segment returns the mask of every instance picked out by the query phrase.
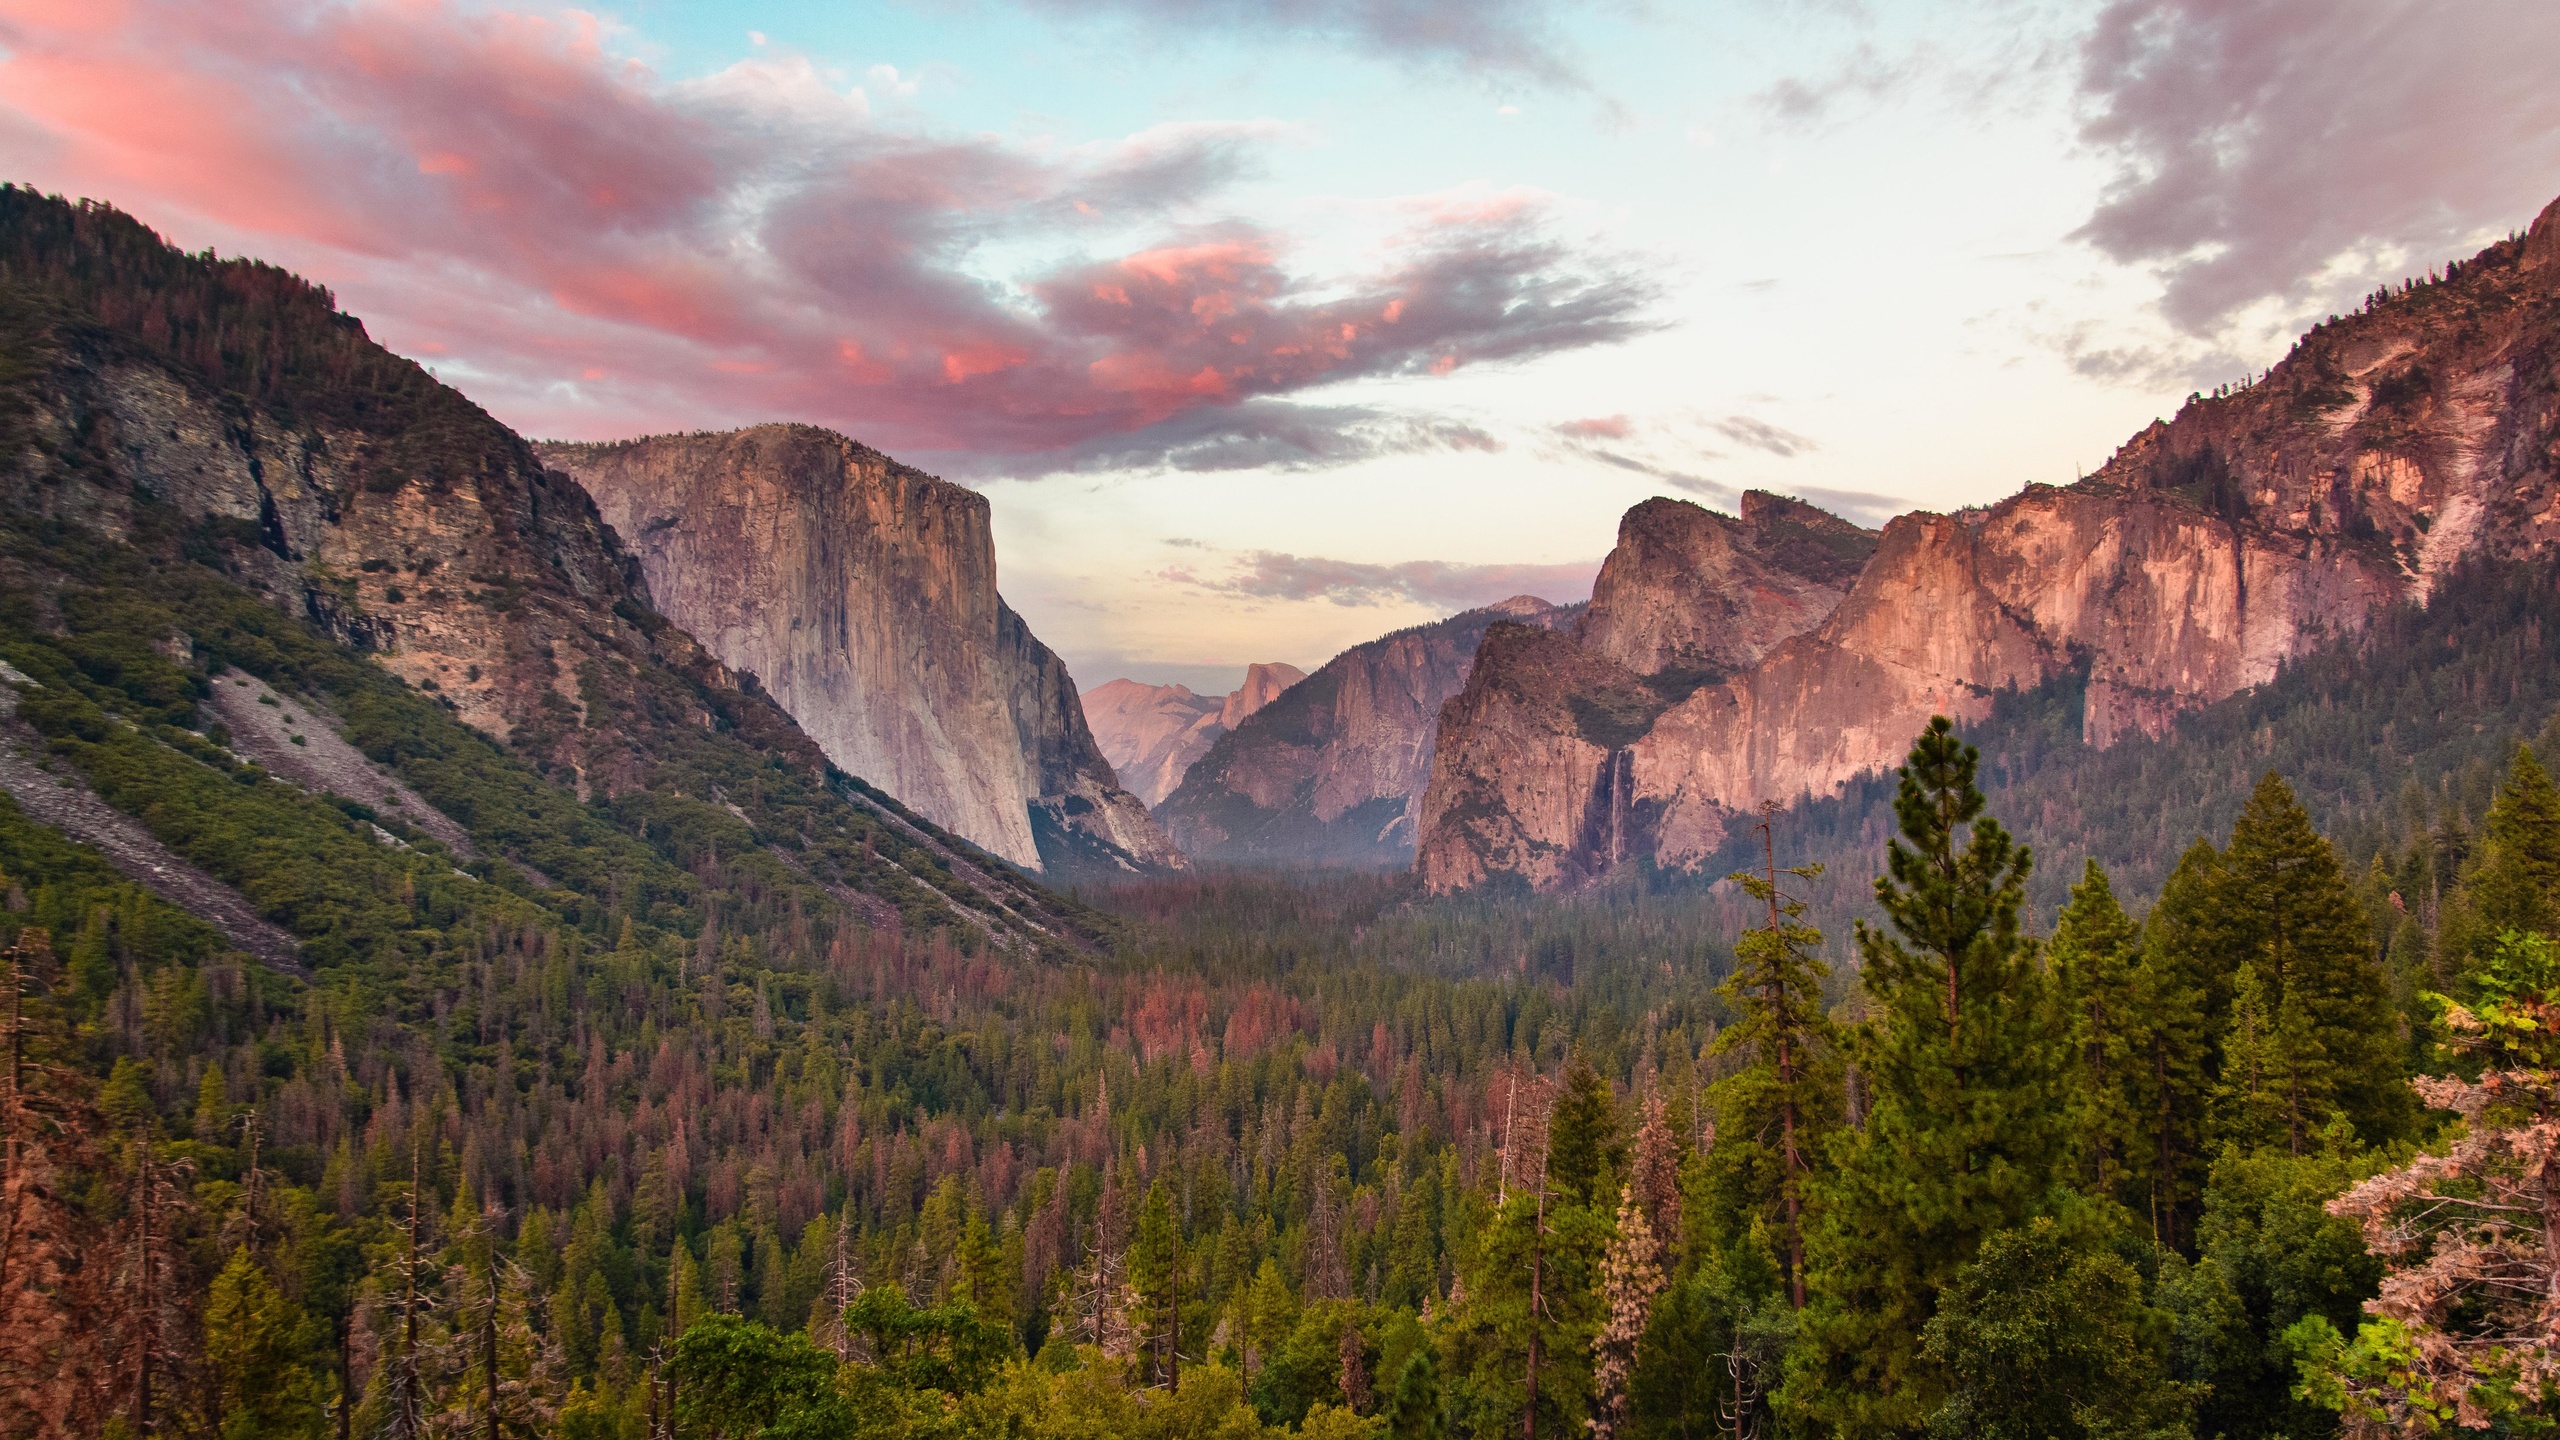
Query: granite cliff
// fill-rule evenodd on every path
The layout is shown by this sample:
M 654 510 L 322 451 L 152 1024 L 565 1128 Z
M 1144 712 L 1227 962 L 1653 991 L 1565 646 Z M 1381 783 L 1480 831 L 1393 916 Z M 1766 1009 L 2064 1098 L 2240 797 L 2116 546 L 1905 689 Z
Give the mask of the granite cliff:
M 1631 750 L 1668 708 L 1750 666 L 1830 617 L 1877 542 L 1877 535 L 1792 499 L 1754 492 L 1744 495 L 1739 520 L 1679 500 L 1653 499 L 1630 509 L 1597 580 L 1591 604 L 1569 635 L 1508 624 L 1491 627 L 1464 690 L 1441 711 L 1434 764 L 1421 809 L 1420 869 L 1440 888 L 1458 888 L 1510 873 L 1543 888 L 1588 882 L 1643 851 L 1661 816 L 1658 798 L 1638 795 Z
M 92 588 L 88 571 L 140 560 L 181 598 L 249 593 L 379 666 L 587 805 L 575 826 L 638 826 L 672 847 L 678 832 L 731 855 L 757 850 L 822 905 L 879 924 L 956 924 L 979 933 L 1044 938 L 1090 927 L 1073 907 L 836 767 L 769 696 L 656 610 L 643 575 L 583 488 L 459 393 L 372 342 L 326 291 L 258 262 L 182 254 L 113 209 L 0 186 L 0 501 L 9 534 L 41 535 L 0 557 L 0 579 L 40 631 L 58 634 Z M 540 879 L 585 858 L 533 852 L 496 805 L 418 819 Z M 413 737 L 364 759 L 377 767 L 452 765 Z M 259 671 L 280 661 L 233 638 L 228 662 L 286 690 L 304 677 Z M 197 637 L 174 625 L 155 644 L 177 663 L 203 667 Z M 511 794 L 507 803 L 537 810 L 553 801 Z
M 1153 686 L 1118 678 L 1081 695 L 1081 708 L 1097 742 L 1128 790 L 1152 808 L 1176 790 L 1188 768 L 1219 738 L 1306 676 L 1286 663 L 1250 664 L 1243 684 L 1223 696 L 1202 696 L 1179 684 Z
M 1215 741 L 1156 812 L 1185 851 L 1198 859 L 1239 864 L 1303 863 L 1399 866 L 1409 863 L 1423 789 L 1429 777 L 1440 708 L 1464 685 L 1479 642 L 1498 621 L 1548 628 L 1574 624 L 1584 609 L 1521 596 L 1437 622 L 1400 631 L 1345 651 Z
M 1604 673 L 1522 644 L 1518 663 L 1484 667 L 1443 716 L 1417 864 L 1428 886 L 1448 891 L 1508 873 L 1547 887 L 1577 884 L 1631 858 L 1683 869 L 1712 858 L 1737 813 L 1832 793 L 1852 777 L 1892 765 L 1930 713 L 1980 719 L 1998 694 L 2073 675 L 2086 679 L 2080 738 L 2091 749 L 2165 729 L 2180 713 L 2271 680 L 2285 662 L 2363 625 L 2381 604 L 2424 598 L 2463 557 L 2542 554 L 2560 529 L 2560 203 L 2521 236 L 2425 280 L 2377 293 L 2358 313 L 2320 325 L 2264 376 L 2190 403 L 2132 438 L 2099 472 L 2069 487 L 2034 486 L 1986 509 L 1896 518 L 1832 610 L 1731 671 L 1689 685 L 1686 635 L 1770 635 L 1808 612 L 1778 605 L 1764 578 L 1719 571 L 1716 551 L 1665 545 L 1632 513 L 1602 580 L 1657 596 L 1664 615 L 1641 626 L 1586 624 L 1582 643 L 1618 667 Z M 1604 707 L 1640 677 L 1662 705 L 1604 738 L 1566 725 L 1575 697 Z
M 578 480 L 637 558 L 654 604 L 735 670 L 751 673 L 841 767 L 865 777 L 939 823 L 1026 869 L 1131 871 L 1178 867 L 1183 861 L 1095 744 L 1065 667 L 999 596 L 987 503 L 981 495 L 914 470 L 842 436 L 809 426 L 768 425 L 735 432 L 539 447 L 541 459 Z

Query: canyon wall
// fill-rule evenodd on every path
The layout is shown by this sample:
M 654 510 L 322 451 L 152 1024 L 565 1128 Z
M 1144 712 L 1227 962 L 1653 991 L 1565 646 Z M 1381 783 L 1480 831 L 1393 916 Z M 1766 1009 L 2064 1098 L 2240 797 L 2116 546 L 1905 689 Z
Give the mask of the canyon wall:
M 1584 611 L 1521 595 L 1498 604 L 1386 636 L 1345 651 L 1214 742 L 1156 813 L 1186 852 L 1202 860 L 1241 864 L 1304 863 L 1399 866 L 1410 862 L 1422 792 L 1429 778 L 1439 710 L 1464 685 L 1477 648 L 1488 628 L 1503 620 L 1546 629 L 1574 623 Z
M 1150 807 L 1160 804 L 1177 788 L 1190 767 L 1213 743 L 1306 676 L 1286 663 L 1249 664 L 1243 685 L 1223 696 L 1202 696 L 1179 684 L 1153 686 L 1118 678 L 1081 695 L 1081 707 L 1097 742 L 1125 787 Z
M 1711 860 L 1737 814 L 1834 792 L 1848 778 L 1895 764 L 1930 714 L 1979 719 L 2001 690 L 2025 690 L 2074 672 L 2086 677 L 2081 739 L 2092 748 L 2168 729 L 2181 712 L 2270 680 L 2286 660 L 2363 625 L 2380 604 L 2417 600 L 2465 556 L 2542 553 L 2560 534 L 2560 204 L 2525 235 L 2314 329 L 2265 375 L 2189 404 L 2134 436 L 2100 471 L 2069 487 L 2035 486 L 1985 509 L 1896 518 L 1828 614 L 1744 659 L 1751 645 L 1802 621 L 1806 605 L 1730 559 L 1751 517 L 1665 541 L 1663 500 L 1633 510 L 1602 576 L 1611 611 L 1641 611 L 1642 624 L 1605 619 L 1600 593 L 1578 639 L 1608 670 L 1521 645 L 1518 663 L 1484 667 L 1443 715 L 1417 863 L 1427 885 L 1446 891 L 1513 874 L 1546 888 L 1585 882 L 1632 858 L 1679 870 Z M 1582 718 L 1615 706 L 1624 719 L 1602 745 Z M 1629 678 L 1644 680 L 1659 707 L 1630 706 Z
M 1433 886 L 1454 890 L 1507 873 L 1547 889 L 1594 880 L 1648 847 L 1663 808 L 1660 797 L 1638 791 L 1633 751 L 1666 710 L 1748 668 L 1832 615 L 1878 542 L 1877 535 L 1791 499 L 1754 492 L 1744 496 L 1739 519 L 1668 498 L 1645 501 L 1626 513 L 1587 610 L 1567 635 L 1499 625 L 1489 631 L 1466 687 L 1439 714 L 1435 756 L 1421 802 L 1417 864 Z
M 735 432 L 539 447 L 542 460 L 576 478 L 637 558 L 654 605 L 734 669 L 752 673 L 841 768 L 861 776 L 943 826 L 1023 868 L 1146 870 L 1180 865 L 1181 858 L 1096 747 L 1064 667 L 1000 598 L 986 500 L 815 426 L 768 425 Z

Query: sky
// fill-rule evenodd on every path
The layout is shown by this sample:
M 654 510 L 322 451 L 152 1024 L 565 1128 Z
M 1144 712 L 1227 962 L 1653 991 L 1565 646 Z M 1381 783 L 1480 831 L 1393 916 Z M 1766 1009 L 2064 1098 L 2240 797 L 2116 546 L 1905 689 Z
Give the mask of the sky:
M 2191 392 L 2264 369 L 2308 323 L 2524 225 L 2560 192 L 2560 7 L 2547 0 L 1719 0 L 808 0 L 553 7 L 458 0 L 0 0 L 0 178 L 117 204 L 187 248 L 262 256 L 323 282 L 382 339 L 532 437 L 594 439 L 795 419 L 829 426 L 990 497 L 1003 591 L 1087 687 L 1118 676 L 1224 691 L 1252 660 L 1315 666 L 1351 643 L 1516 593 L 1582 599 L 1626 507 L 1657 494 L 1729 510 L 1746 487 L 1792 493 L 1866 523 L 2074 480 Z

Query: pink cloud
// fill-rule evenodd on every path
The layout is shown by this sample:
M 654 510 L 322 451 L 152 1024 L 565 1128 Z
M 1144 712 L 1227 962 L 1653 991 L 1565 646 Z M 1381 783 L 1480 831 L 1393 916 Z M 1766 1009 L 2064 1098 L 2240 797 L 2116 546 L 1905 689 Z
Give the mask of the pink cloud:
M 1089 462 L 1162 463 L 1174 452 L 1244 454 L 1215 440 L 1221 416 L 1253 445 L 1286 428 L 1267 407 L 1298 391 L 1351 379 L 1522 360 L 1617 340 L 1646 327 L 1654 289 L 1625 265 L 1554 241 L 1536 196 L 1414 203 L 1428 222 L 1396 238 L 1377 274 L 1307 274 L 1290 267 L 1288 238 L 1239 223 L 1175 228 L 1165 217 L 1210 201 L 1261 139 L 1254 126 L 1186 124 L 1063 152 L 884 129 L 803 61 L 777 60 L 678 85 L 608 51 L 597 21 L 469 10 L 442 0 L 0 1 L 0 160 L 46 185 L 114 202 L 188 243 L 254 250 L 330 283 L 396 348 L 453 357 L 482 403 L 536 434 L 603 435 L 788 417 L 835 425 L 880 445 L 1028 471 Z M 1000 242 L 1054 250 L 1094 233 L 1100 215 L 1162 236 L 1143 248 L 989 283 L 978 257 Z M 1416 444 L 1464 429 L 1421 423 L 1389 430 Z
M 1622 414 L 1603 417 L 1584 418 L 1558 423 L 1555 428 L 1560 434 L 1573 439 L 1596 440 L 1625 440 L 1632 434 L 1633 426 L 1628 416 Z

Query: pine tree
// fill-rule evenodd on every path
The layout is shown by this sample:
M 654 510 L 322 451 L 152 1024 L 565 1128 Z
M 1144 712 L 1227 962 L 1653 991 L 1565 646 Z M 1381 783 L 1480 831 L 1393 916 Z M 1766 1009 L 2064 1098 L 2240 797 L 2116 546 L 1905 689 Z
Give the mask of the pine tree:
M 1419 1348 L 1405 1363 L 1388 1406 L 1388 1434 L 1396 1440 L 1438 1440 L 1444 1432 L 1441 1421 L 1441 1401 L 1437 1359 L 1433 1349 L 1426 1345 Z
M 1760 872 L 1741 871 L 1730 877 L 1766 909 L 1766 925 L 1746 932 L 1736 943 L 1734 969 L 1719 992 L 1740 1018 L 1716 1037 L 1716 1054 L 1748 1050 L 1750 1066 L 1718 1082 L 1715 1091 L 1721 1145 L 1713 1162 L 1748 1193 L 1730 1198 L 1738 1213 L 1755 1214 L 1779 1233 L 1791 1304 L 1801 1309 L 1805 1300 L 1805 1196 L 1815 1162 L 1838 1118 L 1837 1035 L 1822 1006 L 1822 982 L 1829 970 L 1814 955 L 1824 936 L 1801 921 L 1807 905 L 1779 888 L 1781 874 L 1812 882 L 1823 873 L 1819 865 L 1779 869 L 1775 866 L 1772 817 L 1763 813 L 1764 864 Z
M 2400 1082 L 2400 1045 L 2370 928 L 2334 854 L 2284 781 L 2270 771 L 2255 788 L 2225 849 L 2214 896 L 2219 954 L 2230 971 L 2251 963 L 2267 993 L 2266 1017 L 2285 1040 L 2286 1143 L 2298 1154 L 2336 1107 L 2369 1144 L 2405 1134 L 2415 1118 L 2410 1094 Z
M 2289 1063 L 2287 1041 L 2299 1035 L 2280 1037 L 2277 1013 L 2256 965 L 2243 963 L 2237 975 L 2230 1027 L 2222 1048 L 2223 1064 L 2213 1101 L 2213 1133 L 2220 1140 L 2246 1150 L 2285 1144 L 2288 1129 L 2287 1078 L 2296 1067 Z
M 235 1249 L 207 1292 L 203 1321 L 207 1393 L 216 1431 L 226 1437 L 269 1437 L 311 1433 L 320 1421 L 320 1405 L 308 1370 L 303 1366 L 303 1316 L 244 1245 Z
M 1179 1292 L 1177 1224 L 1167 1181 L 1160 1174 L 1149 1190 L 1139 1216 L 1136 1237 L 1128 1256 L 1129 1311 L 1134 1337 L 1150 1383 L 1166 1384 L 1175 1372 L 1174 1345 Z
M 1425 1165 L 1397 1197 L 1382 1298 L 1391 1305 L 1415 1309 L 1438 1294 L 1438 1260 L 1434 1241 L 1439 1200 L 1439 1182 L 1436 1167 Z
M 2484 819 L 2476 865 L 2463 881 L 2462 918 L 2450 939 L 2461 945 L 2466 970 L 2487 956 L 2506 931 L 2560 935 L 2560 793 L 2529 747 L 2520 747 Z
M 1586 1060 L 1577 1057 L 1568 1069 L 1562 1093 L 1556 1098 L 1548 1128 L 1547 1186 L 1560 1202 L 1588 1206 L 1602 1205 L 1607 1181 L 1623 1163 L 1624 1154 L 1608 1084 Z
M 1276 1259 L 1264 1257 L 1246 1294 L 1241 1367 L 1248 1383 L 1255 1369 L 1280 1348 L 1297 1323 L 1297 1306 Z
M 2140 1063 L 2153 1046 L 2140 996 L 2138 935 L 2117 901 L 2103 869 L 2091 858 L 2058 921 L 2047 951 L 2052 979 L 2063 1014 L 2060 1028 L 2068 1043 L 2069 1123 L 2081 1180 L 2093 1194 L 2128 1199 L 2128 1182 L 2149 1170 L 2139 1101 Z
M 1600 1271 L 1611 1235 L 1608 1214 L 1550 1192 L 1531 1176 L 1531 1188 L 1516 1191 L 1493 1215 L 1478 1248 L 1463 1304 L 1452 1296 L 1456 1351 L 1464 1358 L 1463 1384 L 1474 1412 L 1459 1428 L 1463 1433 L 1563 1439 L 1580 1431 L 1587 1416 L 1594 1338 L 1601 1328 Z
M 2144 1023 L 2143 1053 L 2136 1058 L 2135 1103 L 2142 1119 L 2146 1204 L 2155 1240 L 2176 1249 L 2190 1243 L 2202 1202 L 2210 1153 L 2206 1130 L 2231 1003 L 2233 977 L 2213 945 L 2214 907 L 2222 872 L 2220 852 L 2200 838 L 2184 853 L 2142 926 L 2139 967 L 2135 978 L 2136 1005 Z
M 1941 1291 L 1985 1236 L 2018 1224 L 2050 1203 L 2066 1157 L 2056 1106 L 2057 1050 L 2034 946 L 2019 930 L 2031 857 L 1988 815 L 1975 779 L 1980 757 L 1942 716 L 1931 721 L 1901 771 L 1896 810 L 1903 839 L 1892 843 L 1875 890 L 1891 930 L 1859 926 L 1858 939 L 1872 1015 L 1853 1035 L 1853 1052 L 1873 1098 L 1864 1129 L 1842 1133 L 1838 1168 L 1824 1182 L 1809 1267 L 1815 1292 L 1803 1348 L 1785 1386 L 1788 1407 L 1849 1437 L 1908 1433 L 1924 1423 L 1943 1397 L 1944 1376 L 1917 1343 Z

